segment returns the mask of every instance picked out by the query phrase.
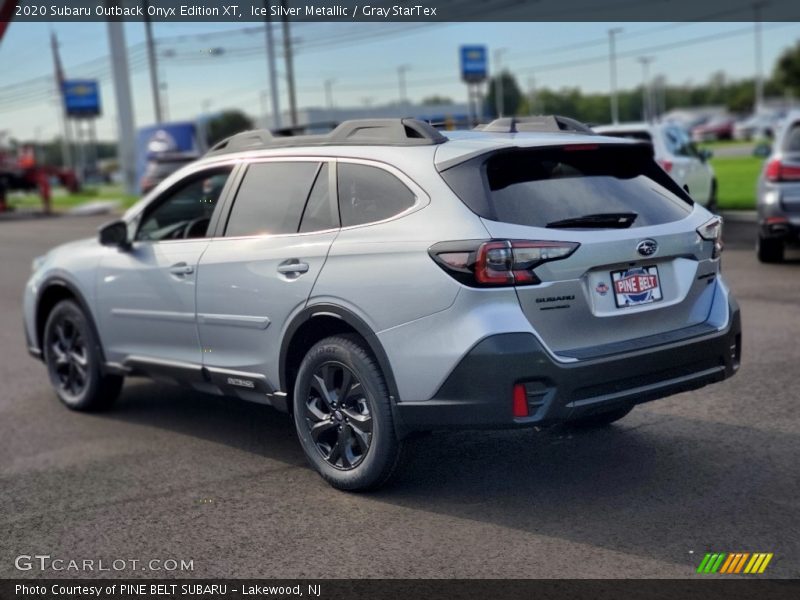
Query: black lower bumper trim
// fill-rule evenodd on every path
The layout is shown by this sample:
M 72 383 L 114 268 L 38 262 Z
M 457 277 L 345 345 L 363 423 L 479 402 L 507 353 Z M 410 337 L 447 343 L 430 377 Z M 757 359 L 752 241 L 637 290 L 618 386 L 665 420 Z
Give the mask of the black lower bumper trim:
M 504 428 L 551 424 L 652 400 L 724 380 L 738 370 L 741 348 L 741 326 L 738 306 L 733 304 L 728 327 L 724 330 L 643 350 L 573 363 L 560 363 L 553 360 L 534 336 L 526 333 L 513 333 L 491 336 L 478 343 L 458 364 L 433 398 L 427 401 L 398 403 L 399 430 L 404 431 L 440 429 Z M 516 383 L 525 383 L 529 410 L 529 417 L 515 418 L 512 413 L 512 389 Z

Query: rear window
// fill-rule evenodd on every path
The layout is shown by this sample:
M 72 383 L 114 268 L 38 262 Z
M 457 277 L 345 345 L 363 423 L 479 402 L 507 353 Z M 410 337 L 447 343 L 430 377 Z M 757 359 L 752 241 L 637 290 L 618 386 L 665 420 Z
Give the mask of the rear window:
M 800 153 L 800 122 L 794 122 L 787 132 L 785 144 L 785 150 L 789 152 L 796 152 Z
M 453 190 L 473 211 L 484 218 L 514 224 L 541 227 L 558 227 L 557 222 L 600 214 L 624 213 L 636 215 L 630 227 L 641 227 L 681 220 L 691 211 L 692 201 L 653 160 L 650 149 L 637 146 L 594 145 L 589 147 L 580 146 L 524 150 L 500 151 L 488 157 L 482 156 L 445 171 L 442 175 Z

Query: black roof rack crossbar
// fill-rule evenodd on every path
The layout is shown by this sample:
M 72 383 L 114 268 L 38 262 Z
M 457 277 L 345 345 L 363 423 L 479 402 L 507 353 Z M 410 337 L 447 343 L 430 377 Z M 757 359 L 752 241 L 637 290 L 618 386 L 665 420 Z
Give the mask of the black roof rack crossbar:
M 257 130 L 242 132 L 219 142 L 208 151 L 208 155 L 221 154 L 250 150 L 300 146 L 366 145 L 415 146 L 433 145 L 445 142 L 447 138 L 429 124 L 415 119 L 362 119 L 343 122 L 330 132 L 322 135 L 275 136 L 266 130 Z
M 540 116 L 500 118 L 496 119 L 485 125 L 479 125 L 475 129 L 481 131 L 499 133 L 538 132 L 548 133 L 553 132 L 570 132 L 591 135 L 597 135 L 590 127 L 580 121 L 567 117 L 556 115 L 544 115 Z

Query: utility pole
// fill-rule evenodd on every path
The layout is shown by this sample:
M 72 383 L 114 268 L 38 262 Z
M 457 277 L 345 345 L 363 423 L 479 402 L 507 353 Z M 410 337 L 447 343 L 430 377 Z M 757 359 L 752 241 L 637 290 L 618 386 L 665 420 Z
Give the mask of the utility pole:
M 652 115 L 650 104 L 649 66 L 655 58 L 642 56 L 644 57 L 638 57 L 637 60 L 642 66 L 643 72 L 642 105 L 642 110 L 643 120 L 646 122 L 650 122 Z
M 332 113 L 334 105 L 333 100 L 333 96 L 332 87 L 335 82 L 335 79 L 326 79 L 324 82 L 324 86 L 326 102 L 326 108 L 329 113 L 329 118 L 333 119 L 332 118 Z
M 159 91 L 159 87 L 157 65 L 157 60 L 152 32 L 152 24 L 148 12 L 149 0 L 144 0 L 144 19 L 148 60 L 149 65 L 151 89 L 153 98 L 155 122 L 157 124 L 162 124 L 163 120 Z
M 753 4 L 754 16 L 755 67 L 756 72 L 755 81 L 755 112 L 757 112 L 762 108 L 764 99 L 763 80 L 762 51 L 762 31 L 761 10 L 767 2 L 760 1 Z
M 399 92 L 399 98 L 400 104 L 407 104 L 408 102 L 406 90 L 406 80 L 405 73 L 410 69 L 410 65 L 402 65 L 396 68 L 398 72 Z
M 290 110 L 291 126 L 296 127 L 298 123 L 293 65 L 291 34 L 288 16 L 283 16 L 282 27 L 285 63 Z M 286 9 L 287 0 L 281 0 L 281 6 Z M 283 14 L 287 15 L 287 10 L 283 10 Z
M 122 21 L 109 20 L 107 24 L 113 80 L 116 99 L 118 122 L 118 159 L 123 175 L 126 193 L 134 195 L 137 191 L 135 165 L 135 134 L 133 108 L 130 86 L 127 51 Z
M 63 136 L 61 141 L 62 149 L 62 162 L 65 168 L 73 169 L 72 152 L 72 142 L 69 121 L 64 100 L 63 84 L 64 80 L 64 75 L 58 51 L 58 44 L 55 33 L 51 31 L 51 47 L 53 55 L 55 78 L 55 85 L 57 93 L 57 102 L 60 119 L 63 131 Z
M 622 32 L 624 28 L 616 27 L 608 30 L 609 42 L 609 57 L 610 79 L 611 95 L 610 93 L 611 109 L 611 119 L 614 124 L 619 122 L 618 98 L 617 91 L 617 77 L 616 54 L 616 35 Z
M 535 109 L 534 111 L 536 96 L 536 86 L 535 77 L 531 76 L 528 79 L 529 101 L 528 99 L 529 107 L 528 114 L 532 116 L 535 114 Z
M 267 15 L 265 25 L 266 44 L 269 82 L 272 110 L 272 128 L 277 129 L 282 127 L 277 78 L 277 73 L 275 56 L 274 35 L 270 13 L 270 0 L 263 0 Z
M 496 73 L 495 86 L 495 104 L 497 116 L 501 119 L 504 115 L 504 103 L 503 74 L 501 66 L 502 55 L 508 50 L 502 48 L 494 50 L 494 60 Z

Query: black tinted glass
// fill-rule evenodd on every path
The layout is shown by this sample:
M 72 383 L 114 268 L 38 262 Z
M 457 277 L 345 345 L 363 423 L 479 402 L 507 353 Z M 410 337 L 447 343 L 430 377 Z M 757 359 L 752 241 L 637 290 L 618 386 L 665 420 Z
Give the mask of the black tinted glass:
M 416 196 L 397 178 L 383 169 L 359 164 L 338 163 L 338 193 L 342 227 L 379 221 L 389 218 L 402 212 L 413 206 Z
M 315 182 L 305 208 L 299 232 L 307 232 L 322 231 L 338 227 L 338 217 L 331 202 L 330 193 L 328 163 L 323 163 Z
M 302 212 L 319 164 L 312 162 L 271 162 L 269 163 L 256 163 L 249 165 L 237 193 L 228 221 L 225 233 L 226 237 L 268 234 L 278 234 L 297 233 Z

